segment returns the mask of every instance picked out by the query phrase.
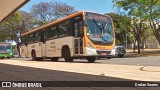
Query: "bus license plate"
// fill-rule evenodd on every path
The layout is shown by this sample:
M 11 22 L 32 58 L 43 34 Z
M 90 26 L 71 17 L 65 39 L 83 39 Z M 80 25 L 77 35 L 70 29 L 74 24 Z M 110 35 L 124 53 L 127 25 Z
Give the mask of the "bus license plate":
M 102 53 L 102 55 L 108 55 L 106 53 Z

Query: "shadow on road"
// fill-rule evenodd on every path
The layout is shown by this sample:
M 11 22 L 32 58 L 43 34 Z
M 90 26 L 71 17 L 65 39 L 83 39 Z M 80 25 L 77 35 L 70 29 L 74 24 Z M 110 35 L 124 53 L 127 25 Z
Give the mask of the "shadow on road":
M 56 89 L 63 90 L 70 90 L 74 89 L 79 90 L 105 90 L 106 88 L 110 88 L 110 90 L 114 90 L 114 89 L 119 87 L 120 88 L 124 90 L 125 89 L 123 85 L 129 86 L 133 86 L 131 87 L 127 87 L 126 86 L 127 90 L 139 90 L 139 88 L 135 88 L 134 85 L 136 83 L 131 80 L 119 78 L 110 77 L 103 75 L 98 75 L 100 76 L 94 75 L 85 74 L 79 73 L 68 72 L 53 70 L 44 69 L 28 67 L 12 65 L 4 64 L 0 64 L 0 81 L 21 81 L 36 81 L 38 82 L 47 81 L 46 83 L 44 82 L 42 84 L 43 87 L 43 84 L 47 86 L 47 85 L 51 87 L 46 87 L 37 89 L 38 90 L 58 90 Z M 7 88 L 9 89 L 4 88 L 0 88 L 0 90 L 28 90 L 28 89 L 24 88 Z M 29 88 L 29 89 L 30 90 L 37 90 L 35 89 L 37 88 Z M 144 89 L 146 88 L 148 87 L 144 87 Z M 52 81 L 54 82 L 49 82 Z M 101 82 L 96 82 L 99 81 Z M 51 86 L 53 85 L 54 87 Z M 115 84 L 115 88 L 114 87 Z M 152 89 L 151 87 L 150 89 Z M 76 81 L 78 82 L 75 82 Z M 58 86 L 55 86 L 56 85 Z M 61 86 L 63 87 L 60 87 Z

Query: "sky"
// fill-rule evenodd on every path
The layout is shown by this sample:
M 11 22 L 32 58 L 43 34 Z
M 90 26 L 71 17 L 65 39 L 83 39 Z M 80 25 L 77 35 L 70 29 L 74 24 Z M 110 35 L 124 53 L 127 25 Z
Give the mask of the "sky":
M 48 2 L 57 1 L 65 3 L 69 5 L 70 6 L 72 6 L 76 9 L 74 10 L 80 11 L 84 11 L 82 10 L 86 11 L 90 11 L 95 12 L 102 14 L 108 13 L 111 12 L 116 12 L 116 11 L 113 7 L 113 5 L 112 0 L 30 0 L 30 2 L 29 2 L 20 9 L 21 10 L 23 10 L 29 12 L 31 7 L 33 7 L 31 6 L 39 3 L 42 2 Z

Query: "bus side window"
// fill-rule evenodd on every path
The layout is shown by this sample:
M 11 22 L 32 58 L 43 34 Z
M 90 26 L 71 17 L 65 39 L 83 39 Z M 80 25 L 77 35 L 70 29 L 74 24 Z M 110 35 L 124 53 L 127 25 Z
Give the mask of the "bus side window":
M 83 28 L 83 21 L 79 21 L 79 28 L 78 32 L 79 30 L 79 35 L 77 36 L 82 37 L 83 37 L 84 33 Z
M 43 30 L 44 32 L 44 42 L 48 40 L 50 36 L 50 34 L 49 30 L 50 32 L 49 28 L 47 28 Z
M 70 29 L 70 21 L 68 20 L 66 21 L 65 21 L 59 24 L 59 34 L 60 36 L 69 35 Z
M 79 22 L 75 22 L 74 25 L 75 37 L 83 37 L 84 32 L 83 29 L 83 21 L 77 21 Z
M 25 45 L 28 45 L 28 41 L 29 43 L 28 38 L 28 34 L 25 38 Z
M 44 36 L 44 31 L 41 31 L 40 34 L 40 42 L 41 42 L 45 43 Z
M 50 31 L 51 37 L 49 38 L 53 38 L 58 36 L 57 27 L 58 26 L 55 26 L 51 27 L 51 33 Z
M 75 37 L 78 37 L 78 27 L 77 23 L 74 23 L 74 27 L 75 35 L 74 33 Z
M 35 39 L 35 42 L 39 42 L 40 40 L 40 32 L 36 32 L 34 35 Z
M 83 37 L 84 32 L 83 29 L 84 23 L 82 17 L 83 16 L 78 16 L 72 19 L 74 20 L 72 22 L 74 26 L 74 31 L 73 29 L 74 33 L 74 36 L 77 37 Z
M 25 37 L 22 37 L 21 40 L 22 45 L 25 45 Z

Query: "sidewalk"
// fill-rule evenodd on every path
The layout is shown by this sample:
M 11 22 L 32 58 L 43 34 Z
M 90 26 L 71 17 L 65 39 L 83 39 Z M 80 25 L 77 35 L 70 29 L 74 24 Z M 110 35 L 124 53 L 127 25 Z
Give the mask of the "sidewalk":
M 141 49 L 142 52 L 147 51 L 160 51 L 160 47 L 159 49 L 142 49 L 144 50 Z M 126 49 L 126 52 L 133 52 L 133 49 Z M 137 52 L 138 52 L 138 49 L 134 50 Z

